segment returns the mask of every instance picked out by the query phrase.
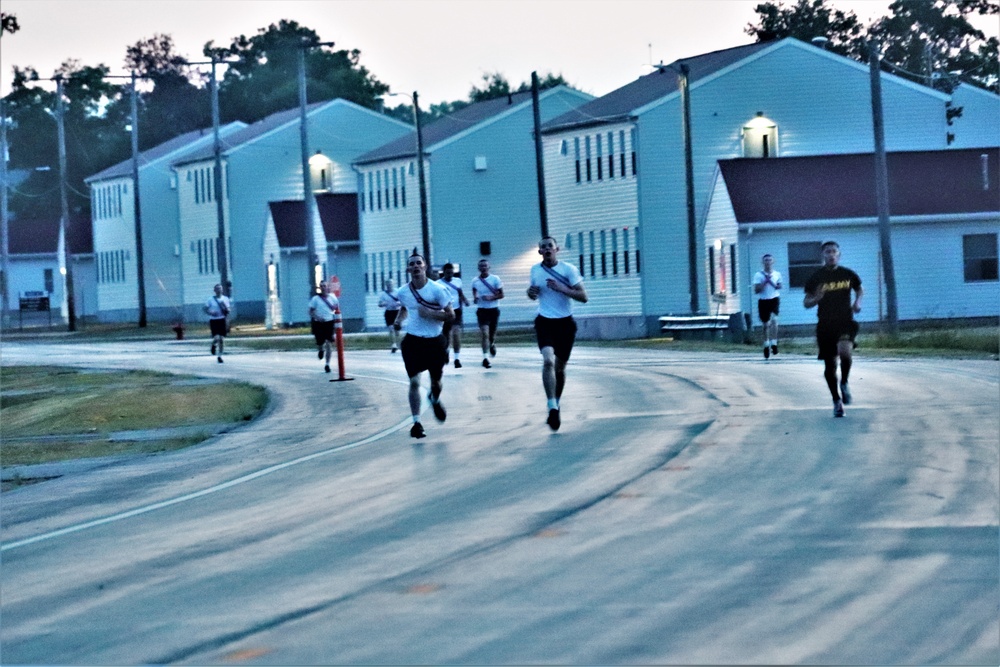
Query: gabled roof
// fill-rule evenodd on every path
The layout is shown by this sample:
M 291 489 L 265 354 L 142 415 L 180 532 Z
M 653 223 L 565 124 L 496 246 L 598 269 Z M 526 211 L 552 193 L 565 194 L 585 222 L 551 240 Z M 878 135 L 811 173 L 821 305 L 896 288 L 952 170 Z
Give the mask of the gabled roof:
M 471 104 L 422 127 L 422 135 L 425 152 L 432 151 L 436 145 L 491 118 L 514 108 L 531 100 L 531 91 L 526 91 L 499 98 Z M 415 131 L 398 138 L 374 150 L 359 156 L 353 164 L 364 164 L 416 156 L 416 135 Z
M 279 246 L 283 248 L 302 248 L 308 245 L 306 234 L 305 211 L 302 199 L 268 202 Z
M 58 217 L 50 218 L 26 218 L 14 217 L 8 223 L 9 241 L 8 250 L 11 255 L 24 254 L 55 254 L 58 250 L 60 221 Z M 91 220 L 88 215 L 70 214 L 70 223 L 68 227 L 69 248 L 73 255 L 93 253 L 93 238 Z
M 178 159 L 185 150 L 190 150 L 213 140 L 213 133 L 212 128 L 202 128 L 175 137 L 155 147 L 139 153 L 139 166 L 140 170 L 159 160 L 166 158 Z M 132 161 L 130 157 L 129 159 L 107 168 L 85 179 L 87 183 L 115 178 L 130 177 L 132 173 Z M 245 123 L 237 121 L 220 127 L 220 137 L 224 138 L 236 130 L 247 127 Z
M 316 201 L 327 242 L 351 242 L 360 240 L 357 197 L 356 193 L 325 193 L 316 195 Z
M 742 224 L 777 221 L 820 220 L 876 217 L 875 172 L 874 154 L 857 154 L 720 160 L 719 164 L 738 222 Z M 985 213 L 1000 213 L 1000 147 L 949 150 L 892 152 L 887 155 L 891 216 L 910 216 Z
M 296 107 L 272 114 L 222 139 L 222 152 L 226 153 L 234 148 L 250 143 L 266 134 L 289 124 L 298 122 L 301 112 L 300 107 Z M 207 160 L 214 157 L 214 148 L 210 146 L 194 152 L 177 161 L 173 162 L 172 167 Z M 342 100 L 337 99 L 307 104 L 306 111 L 307 116 L 320 109 L 342 102 Z
M 765 42 L 736 47 L 678 60 L 668 66 L 660 66 L 653 73 L 645 75 L 629 84 L 563 114 L 543 124 L 542 133 L 564 130 L 570 127 L 609 123 L 627 120 L 635 110 L 678 91 L 678 73 L 673 67 L 678 67 L 682 63 L 689 67 L 689 85 L 763 50 L 775 46 L 775 42 Z
M 327 242 L 346 242 L 359 241 L 360 237 L 358 220 L 357 195 L 353 193 L 322 193 L 315 196 L 321 222 Z M 302 200 L 285 200 L 268 202 L 279 246 L 283 248 L 305 248 L 308 244 L 306 233 L 305 210 Z

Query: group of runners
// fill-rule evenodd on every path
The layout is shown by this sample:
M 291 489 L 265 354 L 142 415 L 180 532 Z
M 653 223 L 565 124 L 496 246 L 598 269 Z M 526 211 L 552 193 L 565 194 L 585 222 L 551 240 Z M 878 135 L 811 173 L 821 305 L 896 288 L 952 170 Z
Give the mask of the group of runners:
M 412 416 L 411 437 L 419 439 L 427 435 L 420 419 L 422 400 L 420 374 L 427 372 L 430 379 L 429 401 L 436 420 L 444 422 L 448 414 L 441 400 L 443 369 L 449 362 L 450 346 L 455 368 L 462 368 L 460 357 L 463 307 L 475 304 L 482 349 L 482 367 L 489 369 L 497 352 L 495 340 L 500 311 L 498 302 L 505 297 L 501 278 L 491 273 L 488 259 L 478 261 L 478 276 L 471 282 L 472 302 L 467 297 L 451 263 L 442 266 L 442 276 L 438 279 L 422 255 L 415 253 L 407 259 L 408 283 L 397 288 L 392 280 L 386 280 L 377 305 L 384 309 L 392 353 L 400 351 L 409 380 L 408 398 Z M 545 236 L 539 241 L 538 252 L 542 260 L 531 267 L 527 297 L 538 304 L 534 327 L 542 362 L 542 381 L 545 394 L 548 426 L 554 431 L 561 427 L 560 400 L 565 386 L 566 370 L 578 330 L 573 315 L 573 301 L 584 303 L 589 299 L 578 267 L 558 259 L 560 249 L 555 238 Z M 840 245 L 830 240 L 822 245 L 823 266 L 805 282 L 804 308 L 818 307 L 817 341 L 820 359 L 825 363 L 824 375 L 834 403 L 834 417 L 843 417 L 852 397 L 848 383 L 858 327 L 853 314 L 860 312 L 864 292 L 858 274 L 840 264 Z M 755 274 L 752 285 L 758 297 L 758 314 L 763 327 L 763 353 L 766 360 L 778 353 L 778 322 L 782 276 L 775 268 L 772 254 L 762 256 L 763 269 Z M 309 311 L 319 359 L 325 360 L 324 372 L 330 372 L 335 316 L 340 304 L 324 282 L 319 293 L 311 298 Z M 215 293 L 204 305 L 213 335 L 211 351 L 222 364 L 222 348 L 231 306 L 220 285 L 215 285 Z M 400 336 L 405 322 L 406 334 Z

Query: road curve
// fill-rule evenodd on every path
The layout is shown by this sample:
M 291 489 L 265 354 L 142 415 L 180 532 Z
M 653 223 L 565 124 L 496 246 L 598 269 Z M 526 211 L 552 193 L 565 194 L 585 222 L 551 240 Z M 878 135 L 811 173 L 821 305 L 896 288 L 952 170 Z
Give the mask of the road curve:
M 426 414 L 427 439 L 409 439 L 405 376 L 399 357 L 382 352 L 347 352 L 349 382 L 329 382 L 312 353 L 233 353 L 220 366 L 198 346 L 172 343 L 3 345 L 2 361 L 163 370 L 253 381 L 269 388 L 272 404 L 260 419 L 187 450 L 117 463 L 3 494 L 0 659 L 7 664 L 727 664 L 1000 664 L 1000 446 L 1000 398 L 997 362 L 857 358 L 852 383 L 855 399 L 845 419 L 833 420 L 819 362 L 806 357 L 664 352 L 577 347 L 570 363 L 560 432 L 547 429 L 537 349 L 503 346 L 492 370 L 481 369 L 467 350 L 466 368 L 446 371 L 443 400 L 450 413 L 442 425 Z

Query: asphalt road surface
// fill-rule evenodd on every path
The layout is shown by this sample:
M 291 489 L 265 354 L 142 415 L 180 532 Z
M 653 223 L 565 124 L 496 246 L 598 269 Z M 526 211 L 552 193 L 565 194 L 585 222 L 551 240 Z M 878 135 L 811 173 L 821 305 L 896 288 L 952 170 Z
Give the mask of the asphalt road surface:
M 273 403 L 261 419 L 187 450 L 116 463 L 5 493 L 2 499 L 0 658 L 3 664 L 922 664 L 1000 664 L 1000 390 L 997 361 L 856 359 L 847 418 L 835 419 L 818 360 L 781 355 L 767 363 L 755 354 L 680 353 L 577 347 L 570 363 L 559 432 L 548 429 L 537 349 L 502 346 L 492 371 L 478 366 L 478 349 L 465 349 L 465 369 L 445 371 L 443 401 L 449 413 L 443 425 L 425 411 L 426 440 L 411 440 L 403 363 L 386 351 L 347 352 L 348 382 L 329 382 L 309 343 L 296 353 L 233 353 L 218 365 L 202 343 L 3 344 L 3 362 L 156 369 L 254 381 L 270 390 Z

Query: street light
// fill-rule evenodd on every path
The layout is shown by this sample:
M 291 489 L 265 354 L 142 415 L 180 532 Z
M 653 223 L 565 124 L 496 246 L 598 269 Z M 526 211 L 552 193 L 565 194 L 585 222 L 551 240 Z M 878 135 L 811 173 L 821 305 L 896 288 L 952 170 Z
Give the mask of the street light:
M 413 106 L 413 111 L 416 134 L 416 146 L 418 173 L 418 182 L 420 205 L 422 242 L 424 259 L 428 267 L 432 266 L 427 198 L 426 193 L 424 166 L 424 151 L 421 121 L 417 90 L 411 96 L 405 93 L 389 93 L 388 96 L 403 96 L 411 99 Z

